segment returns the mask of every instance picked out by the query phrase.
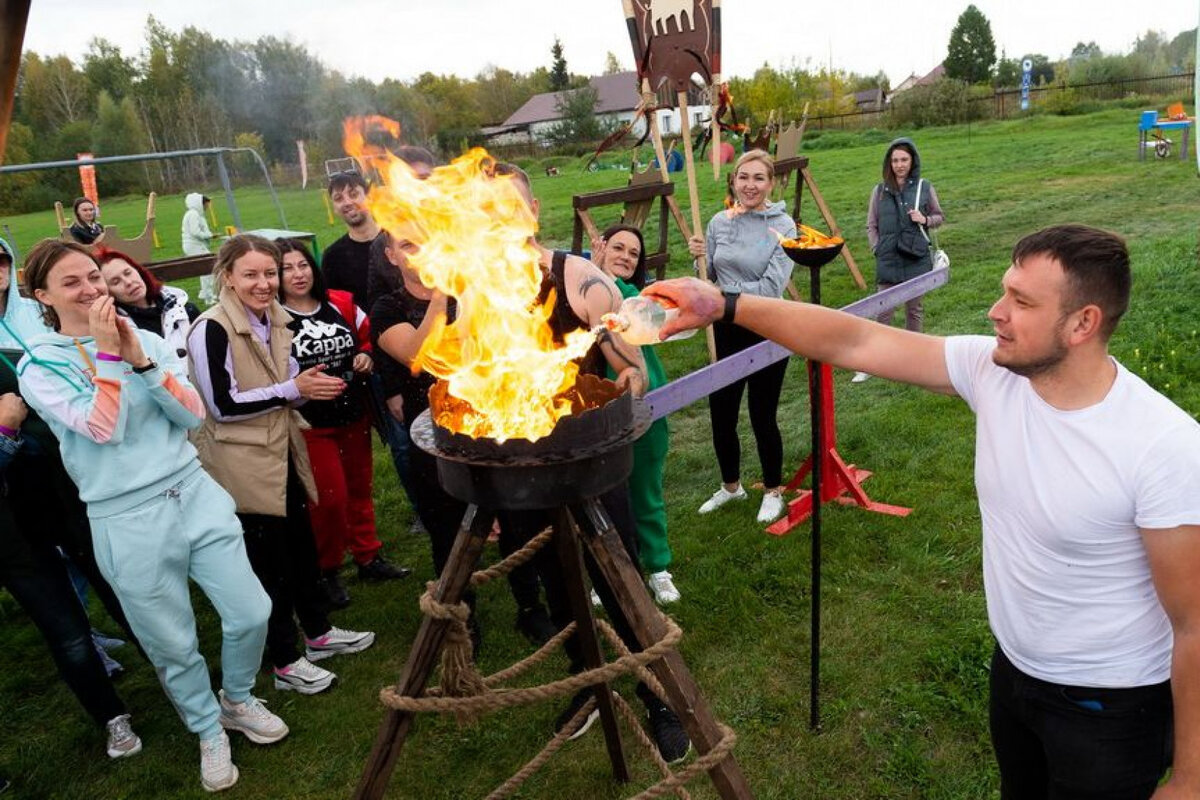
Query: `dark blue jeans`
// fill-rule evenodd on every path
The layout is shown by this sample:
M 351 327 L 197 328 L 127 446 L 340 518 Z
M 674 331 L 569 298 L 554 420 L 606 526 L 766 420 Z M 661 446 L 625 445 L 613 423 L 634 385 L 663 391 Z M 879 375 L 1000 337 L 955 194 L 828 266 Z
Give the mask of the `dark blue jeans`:
M 126 712 L 125 706 L 117 694 L 92 643 L 89 621 L 68 576 L 65 564 L 50 545 L 42 541 L 28 541 L 17 531 L 7 508 L 0 507 L 0 582 L 26 612 L 44 637 L 60 675 L 88 714 L 102 727 L 109 720 Z
M 1001 800 L 1137 800 L 1151 796 L 1172 760 L 1173 730 L 1172 694 L 1169 682 L 1136 688 L 1110 689 L 1066 686 L 1043 681 L 1021 673 L 997 647 L 991 661 L 990 728 L 1001 777 Z
M 416 489 L 416 482 L 412 472 L 409 452 L 411 448 L 415 447 L 411 442 L 408 425 L 397 420 L 385 410 L 384 415 L 384 423 L 387 442 L 396 472 L 414 513 L 418 513 L 418 497 L 419 493 Z

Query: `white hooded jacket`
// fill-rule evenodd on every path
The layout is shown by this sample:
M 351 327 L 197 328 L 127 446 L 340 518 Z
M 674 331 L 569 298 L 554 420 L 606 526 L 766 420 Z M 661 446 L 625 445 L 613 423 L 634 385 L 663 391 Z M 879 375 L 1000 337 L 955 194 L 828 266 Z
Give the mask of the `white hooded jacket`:
M 205 219 L 203 205 L 203 195 L 196 193 L 188 193 L 185 198 L 186 211 L 182 221 L 182 248 L 184 255 L 192 256 L 197 255 L 204 255 L 210 252 L 208 243 L 213 237 Z

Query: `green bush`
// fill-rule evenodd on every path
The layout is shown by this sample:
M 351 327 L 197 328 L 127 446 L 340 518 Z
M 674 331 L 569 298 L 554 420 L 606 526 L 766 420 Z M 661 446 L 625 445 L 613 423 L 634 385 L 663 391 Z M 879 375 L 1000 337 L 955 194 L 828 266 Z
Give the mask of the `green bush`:
M 896 127 L 913 128 L 954 124 L 982 119 L 989 115 L 990 107 L 987 103 L 970 103 L 973 92 L 970 86 L 962 82 L 949 79 L 943 79 L 926 86 L 918 86 L 895 96 L 892 101 L 892 122 Z

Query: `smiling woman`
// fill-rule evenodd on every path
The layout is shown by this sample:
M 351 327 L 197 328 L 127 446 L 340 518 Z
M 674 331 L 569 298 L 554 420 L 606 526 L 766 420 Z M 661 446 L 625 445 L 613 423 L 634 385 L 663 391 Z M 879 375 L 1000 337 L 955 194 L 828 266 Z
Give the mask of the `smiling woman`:
M 779 237 L 793 238 L 797 229 L 782 203 L 769 201 L 775 178 L 773 158 L 763 150 L 751 150 L 740 157 L 734 166 L 732 184 L 735 204 L 712 218 L 703 239 L 696 235 L 688 242 L 692 256 L 708 255 L 709 279 L 719 285 L 732 305 L 741 294 L 779 298 L 790 277 L 794 264 L 779 245 Z M 748 389 L 749 415 L 757 444 L 765 490 L 757 520 L 770 523 L 784 511 L 782 491 L 783 442 L 777 420 L 777 411 L 788 361 L 783 359 L 709 396 L 713 440 L 723 484 L 700 508 L 698 513 L 709 513 L 731 501 L 747 498 L 740 479 L 740 445 L 737 430 L 742 394 Z M 717 355 L 721 359 L 764 341 L 761 337 L 727 319 L 714 324 L 713 331 Z
M 301 371 L 292 353 L 292 318 L 277 300 L 283 259 L 278 245 L 260 236 L 241 235 L 230 238 L 218 252 L 213 272 L 221 288 L 219 302 L 198 319 L 187 341 L 191 374 L 210 412 L 193 438 L 204 467 L 234 496 L 252 567 L 271 596 L 272 609 L 266 637 L 277 689 L 313 694 L 329 688 L 336 676 L 310 662 L 336 654 L 358 652 L 373 644 L 374 633 L 339 630 L 329 623 L 307 505 L 318 499 L 300 416 L 293 408 L 303 400 L 330 401 L 342 394 L 347 384 L 340 378 L 323 374 L 322 363 Z M 304 652 L 299 649 L 293 615 L 298 619 L 306 637 Z

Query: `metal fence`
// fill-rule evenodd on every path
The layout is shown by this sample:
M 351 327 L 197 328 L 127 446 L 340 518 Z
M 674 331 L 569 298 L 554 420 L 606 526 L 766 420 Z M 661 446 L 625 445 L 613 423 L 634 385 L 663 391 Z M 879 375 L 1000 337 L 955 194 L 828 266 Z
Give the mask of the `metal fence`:
M 1183 100 L 1192 96 L 1194 84 L 1194 72 L 1101 82 L 1062 85 L 1058 83 L 1030 88 L 1030 112 L 1022 112 L 1020 108 L 1021 89 L 996 89 L 989 95 L 970 98 L 972 117 L 1003 119 L 1024 113 L 1035 113 L 1062 107 L 1069 103 L 1104 102 L 1135 98 Z M 818 130 L 860 130 L 866 128 L 892 128 L 891 110 L 886 108 L 881 110 L 864 110 L 841 114 L 809 117 L 808 128 Z

